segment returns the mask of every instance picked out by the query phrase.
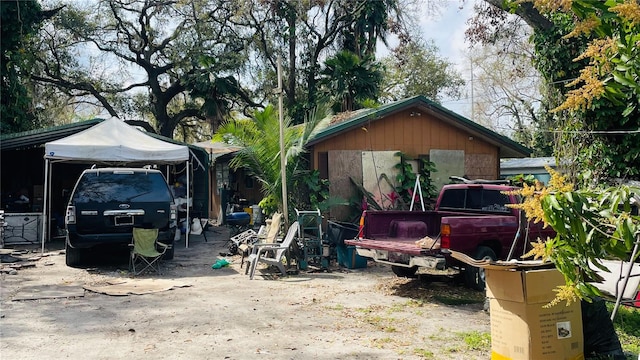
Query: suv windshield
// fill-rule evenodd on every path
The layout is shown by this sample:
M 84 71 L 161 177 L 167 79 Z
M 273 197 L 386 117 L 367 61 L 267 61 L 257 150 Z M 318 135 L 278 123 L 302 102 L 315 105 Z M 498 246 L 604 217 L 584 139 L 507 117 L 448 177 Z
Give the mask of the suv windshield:
M 79 182 L 73 198 L 74 203 L 84 203 L 95 202 L 102 203 L 115 202 L 126 203 L 131 201 L 142 202 L 173 202 L 172 196 L 163 176 L 159 173 L 155 173 L 135 172 L 137 173 L 86 173 Z

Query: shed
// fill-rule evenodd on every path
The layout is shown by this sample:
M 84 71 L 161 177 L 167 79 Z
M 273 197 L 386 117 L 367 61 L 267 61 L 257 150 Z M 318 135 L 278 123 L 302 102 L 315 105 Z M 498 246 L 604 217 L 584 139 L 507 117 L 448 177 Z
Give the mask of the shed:
M 228 203 L 234 200 L 229 197 L 236 194 L 241 203 L 236 205 L 241 205 L 245 207 L 245 211 L 253 211 L 263 196 L 258 182 L 243 169 L 233 170 L 229 164 L 238 151 L 242 149 L 241 147 L 220 142 L 214 142 L 211 140 L 194 143 L 193 144 L 206 150 L 209 154 L 209 177 L 210 181 L 209 218 L 213 219 L 217 219 L 219 224 L 224 222 L 224 212 Z
M 533 158 L 528 158 L 502 159 L 500 163 L 500 174 L 502 178 L 510 177 L 516 175 L 533 175 L 538 180 L 544 183 L 548 183 L 550 179 L 550 175 L 545 168 L 546 165 L 552 168 L 556 168 L 556 161 L 554 157 L 537 157 Z
M 471 179 L 498 179 L 500 174 L 500 158 L 515 158 L 528 157 L 532 151 L 516 142 L 439 105 L 422 95 L 386 104 L 374 109 L 364 109 L 335 116 L 330 126 L 320 132 L 307 144 L 313 168 L 318 170 L 323 178 L 330 179 L 330 195 L 348 199 L 356 193 L 349 178 L 362 183 L 365 188 L 379 198 L 392 190 L 380 182 L 380 175 L 384 173 L 390 178 L 394 178 L 394 167 L 400 160 L 394 155 L 399 151 L 415 158 L 425 158 L 435 164 L 437 172 L 430 175 L 438 188 L 449 182 L 449 175 L 464 176 Z M 332 210 L 331 217 L 344 220 L 344 213 Z

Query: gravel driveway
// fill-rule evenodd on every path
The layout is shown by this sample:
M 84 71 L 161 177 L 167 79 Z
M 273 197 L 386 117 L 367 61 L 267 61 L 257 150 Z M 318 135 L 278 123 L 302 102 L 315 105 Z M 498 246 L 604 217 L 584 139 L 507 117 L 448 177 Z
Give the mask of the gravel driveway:
M 231 264 L 218 270 L 211 267 L 226 249 L 228 233 L 224 227 L 207 231 L 207 243 L 202 236 L 190 236 L 188 249 L 183 238 L 177 246 L 174 260 L 164 262 L 163 275 L 144 275 L 131 280 L 127 270 L 126 253 L 107 262 L 79 269 L 66 267 L 61 244 L 52 243 L 41 259 L 33 259 L 35 266 L 18 269 L 15 274 L 1 273 L 0 354 L 1 359 L 112 359 L 135 358 L 164 359 L 466 359 L 489 359 L 489 315 L 483 311 L 481 302 L 465 305 L 445 305 L 443 299 L 480 297 L 452 281 L 435 282 L 422 279 L 399 279 L 386 266 L 369 262 L 367 268 L 350 270 L 331 265 L 329 271 L 310 271 L 279 278 L 271 272 L 259 270 L 254 280 L 249 280 L 240 267 L 240 255 L 227 257 Z M 83 289 L 121 282 L 148 283 L 155 279 L 175 285 L 174 289 L 139 295 L 114 296 Z M 21 257 L 40 255 L 38 248 L 34 252 Z M 39 298 L 34 300 L 17 300 L 21 298 Z

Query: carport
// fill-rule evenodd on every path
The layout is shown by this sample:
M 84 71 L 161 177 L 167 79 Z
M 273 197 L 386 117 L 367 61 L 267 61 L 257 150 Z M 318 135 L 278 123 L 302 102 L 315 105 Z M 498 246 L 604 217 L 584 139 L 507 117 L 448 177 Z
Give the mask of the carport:
M 53 164 L 63 162 L 70 162 L 90 164 L 128 166 L 161 165 L 173 165 L 185 163 L 187 187 L 189 190 L 191 182 L 190 175 L 191 171 L 190 152 L 188 146 L 175 144 L 154 138 L 116 118 L 111 118 L 83 131 L 61 139 L 45 143 L 44 194 L 42 233 L 42 252 L 44 252 L 45 241 L 47 237 L 49 217 L 50 213 L 51 179 L 53 175 Z M 190 204 L 190 193 L 187 189 L 187 203 Z M 188 247 L 189 233 L 187 230 L 186 235 L 186 246 Z M 189 219 L 189 205 L 185 216 Z M 193 155 L 198 163 L 197 157 Z

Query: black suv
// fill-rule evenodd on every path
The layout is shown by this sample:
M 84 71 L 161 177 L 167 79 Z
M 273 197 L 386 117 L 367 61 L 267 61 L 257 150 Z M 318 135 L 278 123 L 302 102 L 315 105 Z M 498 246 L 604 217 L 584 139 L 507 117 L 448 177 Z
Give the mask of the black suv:
M 68 266 L 80 265 L 82 252 L 86 249 L 100 245 L 128 246 L 131 242 L 133 227 L 159 228 L 158 241 L 170 245 L 165 255 L 165 259 L 172 259 L 174 254 L 173 242 L 177 223 L 177 210 L 172 193 L 162 173 L 158 170 L 137 168 L 104 168 L 85 170 L 80 176 L 76 184 L 67 207 L 65 220 L 67 229 L 66 250 L 66 262 Z

